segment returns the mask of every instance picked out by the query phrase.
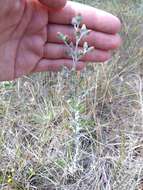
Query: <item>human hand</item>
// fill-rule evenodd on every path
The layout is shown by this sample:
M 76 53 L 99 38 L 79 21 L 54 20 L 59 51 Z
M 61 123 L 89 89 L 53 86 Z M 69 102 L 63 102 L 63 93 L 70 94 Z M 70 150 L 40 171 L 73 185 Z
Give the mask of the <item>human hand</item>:
M 86 62 L 100 62 L 108 60 L 110 57 L 110 51 L 119 47 L 121 40 L 117 33 L 120 31 L 121 25 L 119 20 L 112 15 L 103 11 L 81 4 L 63 0 L 12 0 L 5 0 L 5 2 L 0 2 L 1 9 L 0 16 L 0 65 L 0 81 L 7 80 L 11 80 L 34 72 L 53 71 L 59 71 L 62 65 L 70 67 L 72 64 L 72 60 L 66 56 L 66 47 L 62 41 L 57 38 L 57 33 L 61 32 L 68 35 L 74 42 L 73 28 L 71 24 L 72 18 L 80 13 L 83 18 L 83 22 L 91 31 L 90 35 L 84 39 L 90 45 L 95 47 L 95 50 L 83 57 L 83 59 L 78 63 L 77 69 L 82 69 Z M 81 47 L 83 43 L 81 40 Z

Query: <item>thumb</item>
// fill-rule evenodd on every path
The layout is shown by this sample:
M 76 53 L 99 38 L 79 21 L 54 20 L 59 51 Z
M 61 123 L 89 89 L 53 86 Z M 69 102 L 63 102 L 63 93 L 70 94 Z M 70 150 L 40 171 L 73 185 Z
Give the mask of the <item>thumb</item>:
M 60 9 L 64 7 L 67 1 L 68 0 L 39 0 L 40 2 L 48 6 L 49 9 Z

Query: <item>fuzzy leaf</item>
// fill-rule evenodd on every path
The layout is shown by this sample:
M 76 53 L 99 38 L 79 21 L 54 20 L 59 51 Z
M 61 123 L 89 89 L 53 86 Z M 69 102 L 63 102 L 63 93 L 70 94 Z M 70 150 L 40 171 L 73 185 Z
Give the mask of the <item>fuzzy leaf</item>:
M 68 36 L 63 34 L 60 32 L 58 32 L 58 38 L 63 41 L 66 42 L 70 41 L 69 40 Z
M 81 32 L 85 32 L 87 29 L 85 24 L 83 24 L 81 28 Z
M 87 48 L 89 47 L 87 42 L 84 42 L 83 49 L 85 50 L 89 49 Z
M 77 16 L 72 19 L 72 25 L 80 25 L 82 20 L 82 16 L 80 15 Z
M 87 53 L 92 52 L 95 48 L 92 46 L 88 48 L 86 52 Z

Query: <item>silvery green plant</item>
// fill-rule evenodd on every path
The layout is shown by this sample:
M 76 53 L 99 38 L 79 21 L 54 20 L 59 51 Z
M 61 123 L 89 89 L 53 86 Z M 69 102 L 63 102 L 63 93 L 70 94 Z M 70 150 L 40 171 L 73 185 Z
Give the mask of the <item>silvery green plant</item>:
M 75 148 L 72 162 L 70 166 L 69 171 L 73 173 L 80 169 L 83 169 L 79 166 L 80 152 L 81 143 L 82 131 L 83 127 L 81 123 L 82 118 L 80 112 L 79 108 L 82 100 L 80 92 L 78 92 L 79 83 L 79 79 L 77 71 L 76 72 L 77 65 L 80 59 L 88 53 L 90 53 L 94 48 L 95 47 L 90 47 L 86 41 L 83 43 L 83 47 L 79 49 L 79 45 L 82 39 L 89 35 L 90 31 L 86 26 L 85 24 L 82 24 L 82 17 L 83 16 L 79 15 L 72 19 L 72 24 L 74 28 L 75 42 L 75 43 L 72 42 L 68 36 L 62 33 L 58 32 L 58 37 L 63 41 L 67 48 L 67 52 L 69 57 L 71 57 L 73 62 L 72 69 L 68 69 L 64 67 L 62 72 L 64 77 L 69 80 L 68 81 L 68 85 L 70 90 L 69 95 L 69 99 L 67 99 L 67 103 L 69 107 L 72 117 L 70 120 L 70 124 L 72 129 L 74 133 L 74 146 Z
M 87 42 L 84 42 L 83 47 L 82 49 L 79 49 L 79 44 L 82 39 L 88 35 L 89 35 L 90 31 L 90 29 L 89 31 L 84 23 L 81 27 L 82 20 L 82 16 L 80 15 L 77 16 L 72 19 L 72 24 L 74 28 L 74 33 L 76 41 L 75 44 L 71 41 L 70 40 L 68 36 L 63 34 L 59 32 L 58 35 L 59 38 L 64 42 L 67 47 L 67 51 L 68 55 L 72 58 L 73 62 L 73 68 L 71 69 L 75 70 L 79 60 L 85 55 L 90 52 L 94 49 L 94 47 L 90 47 Z

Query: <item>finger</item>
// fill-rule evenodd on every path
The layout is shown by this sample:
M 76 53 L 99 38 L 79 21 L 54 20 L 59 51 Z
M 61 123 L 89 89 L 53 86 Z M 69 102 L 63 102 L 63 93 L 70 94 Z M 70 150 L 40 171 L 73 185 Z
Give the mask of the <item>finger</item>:
M 72 57 L 68 56 L 67 51 L 68 49 L 66 45 L 62 44 L 57 44 L 49 43 L 45 46 L 44 51 L 44 58 L 49 59 L 72 59 L 70 58 Z M 110 52 L 96 49 L 82 57 L 81 60 L 85 62 L 102 62 L 106 61 L 111 58 Z M 83 49 L 81 48 L 77 49 L 79 50 Z
M 48 8 L 53 9 L 60 9 L 64 7 L 67 1 L 68 0 L 39 0 L 40 2 L 48 6 Z
M 69 68 L 70 69 L 72 68 L 73 64 L 72 60 L 65 59 L 53 60 L 42 59 L 37 65 L 35 69 L 31 72 L 40 72 L 51 71 L 56 72 L 61 70 L 62 66 L 65 66 Z M 79 61 L 81 62 L 78 62 L 76 69 L 78 70 L 82 70 L 84 68 L 85 64 L 86 63 Z
M 50 23 L 61 24 L 71 24 L 72 20 L 72 18 L 79 14 L 82 16 L 83 20 L 82 22 L 90 29 L 91 29 L 107 33 L 114 34 L 120 31 L 121 27 L 121 23 L 119 19 L 111 14 L 106 12 L 89 6 L 74 2 L 68 1 L 65 7 L 62 9 L 56 12 L 52 13 L 49 14 L 49 21 Z
M 101 32 L 97 32 L 92 30 L 89 35 L 83 38 L 82 39 L 80 42 L 80 46 L 83 46 L 83 44 L 86 40 L 90 46 L 94 46 L 95 48 L 105 50 L 114 49 L 118 48 L 121 44 L 121 39 L 119 35 L 117 34 L 108 34 Z M 64 25 L 59 26 L 55 24 L 50 24 L 48 27 L 48 32 L 47 41 L 53 43 L 63 43 L 58 37 L 58 33 L 59 31 L 64 34 L 69 36 L 69 37 L 75 44 L 75 39 L 74 30 L 72 26 L 68 26 Z

